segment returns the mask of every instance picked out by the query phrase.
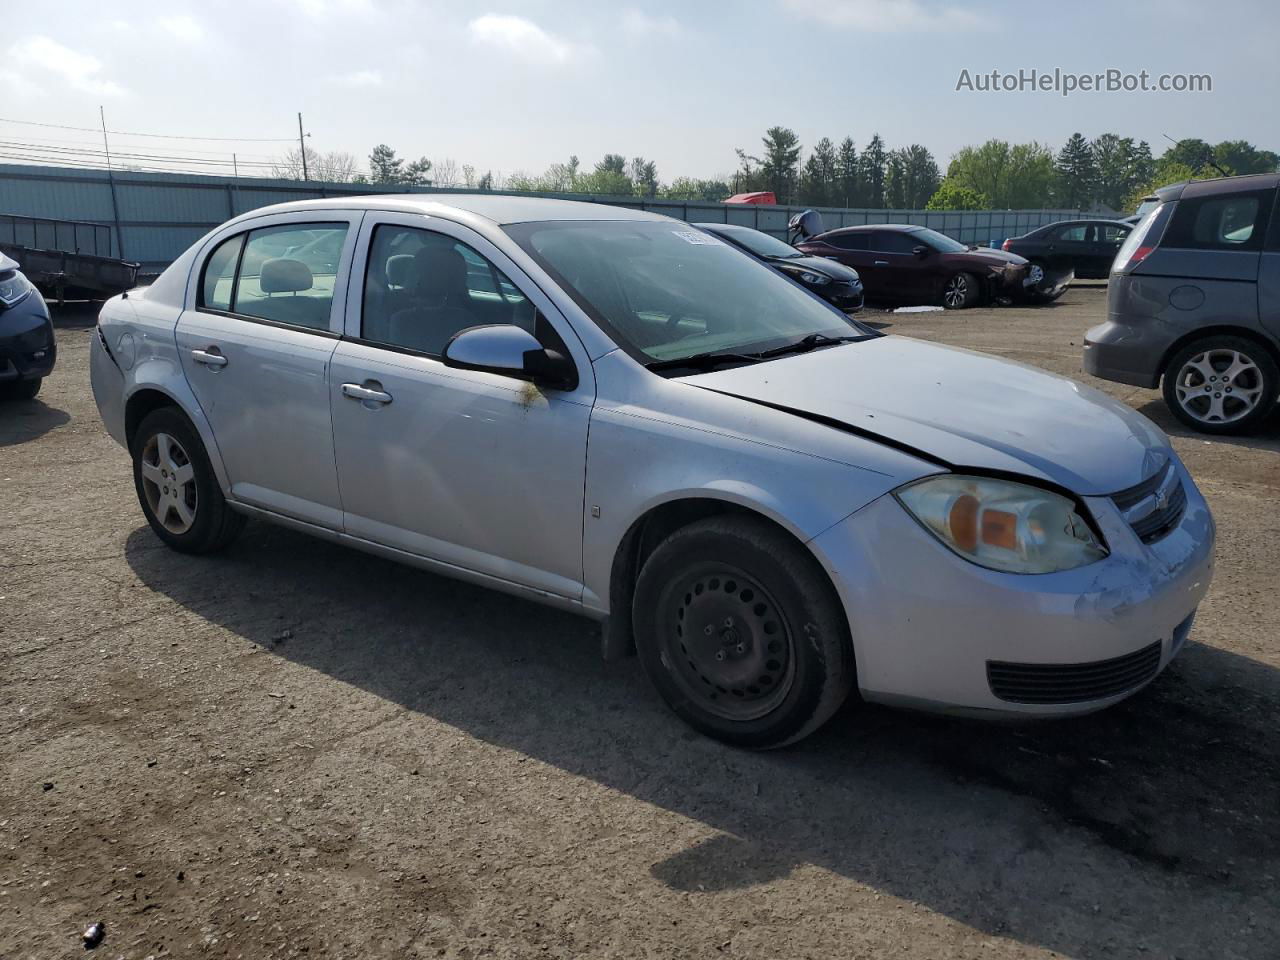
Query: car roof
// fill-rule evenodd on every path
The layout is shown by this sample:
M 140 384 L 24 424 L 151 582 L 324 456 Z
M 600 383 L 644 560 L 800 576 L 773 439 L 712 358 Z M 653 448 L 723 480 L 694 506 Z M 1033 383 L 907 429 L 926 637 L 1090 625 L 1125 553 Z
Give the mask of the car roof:
M 1244 191 L 1270 189 L 1276 187 L 1280 180 L 1280 173 L 1266 173 L 1187 181 L 1158 188 L 1151 197 L 1143 198 L 1144 200 L 1154 198 L 1164 202 L 1178 199 L 1184 195 L 1191 197 L 1226 194 Z
M 554 221 L 667 221 L 672 218 L 643 211 L 600 203 L 486 193 L 478 194 L 415 193 L 411 194 L 378 194 L 334 197 L 324 199 L 296 201 L 256 209 L 249 213 L 253 216 L 314 210 L 390 210 L 440 215 L 450 210 L 485 219 L 499 225 L 529 222 Z
M 838 228 L 823 232 L 822 236 L 869 231 L 870 230 L 901 232 L 916 232 L 925 228 L 921 225 L 911 224 L 897 224 L 885 223 L 883 224 L 867 224 Z
M 1069 220 L 1057 221 L 1042 225 L 1031 232 L 1036 232 L 1050 228 L 1081 224 L 1098 224 L 1122 226 L 1128 227 L 1132 225 L 1124 220 L 1108 218 L 1081 218 Z

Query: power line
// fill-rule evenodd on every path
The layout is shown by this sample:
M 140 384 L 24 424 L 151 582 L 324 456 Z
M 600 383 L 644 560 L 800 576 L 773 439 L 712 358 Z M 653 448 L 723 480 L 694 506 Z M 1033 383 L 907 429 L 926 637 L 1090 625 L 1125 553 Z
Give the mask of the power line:
M 119 131 L 109 130 L 106 132 L 112 135 L 166 139 L 229 142 L 293 142 L 296 138 L 292 137 L 280 138 L 250 138 L 190 136 Z M 70 130 L 83 132 L 100 133 L 100 128 L 92 128 L 13 119 L 9 118 L 0 118 L 0 122 L 56 129 Z

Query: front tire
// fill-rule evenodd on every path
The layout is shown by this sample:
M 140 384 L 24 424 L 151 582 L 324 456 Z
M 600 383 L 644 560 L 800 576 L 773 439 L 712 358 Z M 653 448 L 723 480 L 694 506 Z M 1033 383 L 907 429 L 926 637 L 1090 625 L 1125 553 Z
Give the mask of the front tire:
M 855 667 L 847 620 L 825 572 L 812 555 L 785 533 L 764 520 L 724 515 L 699 521 L 670 535 L 647 559 L 637 581 L 633 609 L 637 649 L 644 670 L 670 708 L 696 730 L 732 745 L 757 749 L 777 748 L 801 739 L 816 730 L 840 707 L 854 685 Z
M 1181 422 L 1199 432 L 1221 435 L 1247 433 L 1256 428 L 1270 413 L 1280 392 L 1280 372 L 1271 356 L 1260 344 L 1245 338 L 1224 335 L 1207 337 L 1189 344 L 1172 357 L 1163 377 L 1162 390 L 1166 404 Z
M 978 280 L 971 273 L 961 272 L 953 275 L 945 282 L 943 290 L 943 304 L 946 309 L 963 309 L 975 306 L 980 298 L 981 292 Z
M 170 547 L 180 552 L 198 554 L 216 551 L 230 543 L 242 529 L 245 518 L 228 507 L 202 442 L 188 419 L 175 407 L 163 407 L 147 415 L 137 429 L 131 441 L 136 491 L 145 516 L 156 535 Z
M 0 399 L 9 400 L 27 400 L 34 399 L 41 389 L 43 378 L 34 378 L 36 379 L 22 380 L 8 383 L 0 386 Z

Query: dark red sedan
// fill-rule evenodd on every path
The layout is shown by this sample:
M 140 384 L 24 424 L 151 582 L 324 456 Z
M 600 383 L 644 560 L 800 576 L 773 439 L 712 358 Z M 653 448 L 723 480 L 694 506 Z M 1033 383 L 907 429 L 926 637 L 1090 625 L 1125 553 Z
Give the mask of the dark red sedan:
M 1043 272 L 1022 257 L 991 248 L 972 248 L 934 230 L 914 225 L 882 224 L 842 228 L 811 236 L 795 245 L 805 253 L 832 259 L 855 269 L 862 278 L 866 299 L 913 304 L 940 304 L 951 310 L 968 307 L 997 298 L 1034 298 L 1043 279 Z

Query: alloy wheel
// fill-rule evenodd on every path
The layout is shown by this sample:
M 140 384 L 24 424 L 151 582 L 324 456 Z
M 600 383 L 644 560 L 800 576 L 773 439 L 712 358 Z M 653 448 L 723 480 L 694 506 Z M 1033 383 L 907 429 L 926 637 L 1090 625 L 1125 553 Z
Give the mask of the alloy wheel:
M 1263 399 L 1263 375 L 1254 361 L 1246 355 L 1235 349 L 1213 349 L 1191 356 L 1177 373 L 1175 383 L 1176 397 L 1183 411 L 1199 422 L 1220 424 L 1231 423 L 1249 415 Z
M 944 293 L 944 304 L 950 308 L 958 308 L 964 306 L 968 298 L 969 285 L 967 277 L 963 274 L 957 274 L 948 281 Z
M 198 496 L 193 465 L 187 452 L 174 437 L 166 433 L 156 433 L 150 437 L 142 450 L 140 467 L 143 489 L 147 503 L 153 515 L 166 530 L 180 536 L 190 530 L 195 521 L 198 504 Z
M 793 682 L 795 665 L 790 630 L 775 601 L 760 583 L 740 570 L 721 564 L 706 564 L 694 569 L 674 585 L 670 595 L 674 600 L 664 635 L 663 657 L 684 692 L 710 713 L 734 721 L 752 721 L 771 712 L 785 699 Z

